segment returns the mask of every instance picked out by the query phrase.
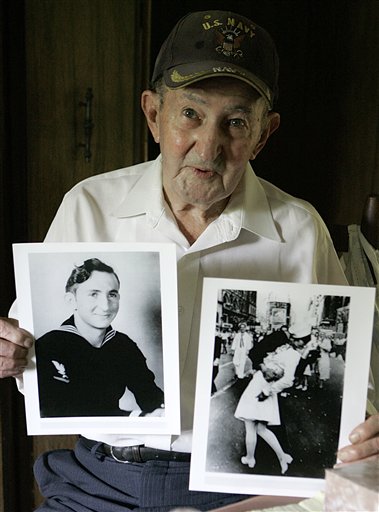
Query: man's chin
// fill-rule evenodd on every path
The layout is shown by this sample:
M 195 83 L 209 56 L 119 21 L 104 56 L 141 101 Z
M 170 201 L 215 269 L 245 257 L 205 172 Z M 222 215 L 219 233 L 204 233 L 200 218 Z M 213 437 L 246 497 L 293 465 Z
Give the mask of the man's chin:
M 99 329 L 105 329 L 109 327 L 110 326 L 113 319 L 114 318 L 108 318 L 101 321 L 99 320 L 93 323 L 93 327 Z

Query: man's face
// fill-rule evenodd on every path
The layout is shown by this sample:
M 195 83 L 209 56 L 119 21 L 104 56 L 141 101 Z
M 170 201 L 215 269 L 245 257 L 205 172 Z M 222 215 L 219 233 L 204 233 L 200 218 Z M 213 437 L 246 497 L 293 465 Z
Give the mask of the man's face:
M 232 194 L 244 174 L 248 161 L 256 156 L 271 133 L 263 99 L 258 99 L 251 87 L 239 80 L 226 78 L 204 80 L 186 88 L 175 90 L 167 90 L 164 95 L 163 106 L 158 108 L 154 123 L 148 123 L 156 141 L 160 143 L 163 162 L 163 188 L 170 204 L 182 206 L 191 205 L 206 209 L 219 204 L 225 206 L 227 198 Z
M 103 329 L 108 327 L 118 313 L 120 296 L 119 293 L 119 284 L 115 275 L 111 273 L 98 271 L 93 271 L 89 279 L 79 285 L 74 293 L 70 293 L 72 303 L 75 309 L 75 314 L 79 316 L 82 322 L 87 325 L 99 329 Z
M 304 341 L 301 339 L 293 339 L 292 342 L 293 340 L 293 344 L 296 348 L 300 348 L 299 349 L 304 347 Z

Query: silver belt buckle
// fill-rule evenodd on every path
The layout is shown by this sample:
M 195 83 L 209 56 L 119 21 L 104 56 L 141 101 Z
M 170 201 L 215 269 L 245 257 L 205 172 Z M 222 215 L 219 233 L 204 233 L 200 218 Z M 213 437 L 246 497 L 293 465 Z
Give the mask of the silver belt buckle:
M 114 448 L 111 444 L 110 449 L 110 451 L 112 458 L 116 461 L 120 463 L 127 464 L 131 462 L 138 462 L 140 463 L 144 462 L 141 456 L 140 451 L 140 445 L 134 445 L 126 447 L 124 448 L 130 448 L 132 452 L 133 461 L 124 460 L 120 459 L 115 455 L 114 450 Z

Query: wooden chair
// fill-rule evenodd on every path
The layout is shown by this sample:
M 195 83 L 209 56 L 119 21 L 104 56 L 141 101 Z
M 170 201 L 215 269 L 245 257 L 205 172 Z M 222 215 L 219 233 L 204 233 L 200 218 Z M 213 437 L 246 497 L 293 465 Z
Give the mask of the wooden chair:
M 379 194 L 370 194 L 367 198 L 362 211 L 361 224 L 361 229 L 362 233 L 368 241 L 375 249 L 379 249 Z M 348 230 L 346 225 L 331 225 L 329 227 L 330 233 L 336 249 L 338 253 L 347 252 L 349 248 Z

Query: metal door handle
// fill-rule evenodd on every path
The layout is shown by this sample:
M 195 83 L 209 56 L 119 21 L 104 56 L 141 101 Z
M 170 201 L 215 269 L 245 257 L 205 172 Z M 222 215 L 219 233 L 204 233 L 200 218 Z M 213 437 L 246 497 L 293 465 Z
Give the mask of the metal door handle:
M 84 157 L 86 162 L 90 161 L 92 155 L 91 150 L 91 140 L 92 132 L 94 125 L 92 118 L 92 101 L 93 97 L 92 88 L 87 88 L 85 97 L 85 101 L 81 101 L 78 105 L 85 107 L 85 117 L 83 127 L 84 125 L 84 132 L 85 142 L 78 145 L 84 148 Z

